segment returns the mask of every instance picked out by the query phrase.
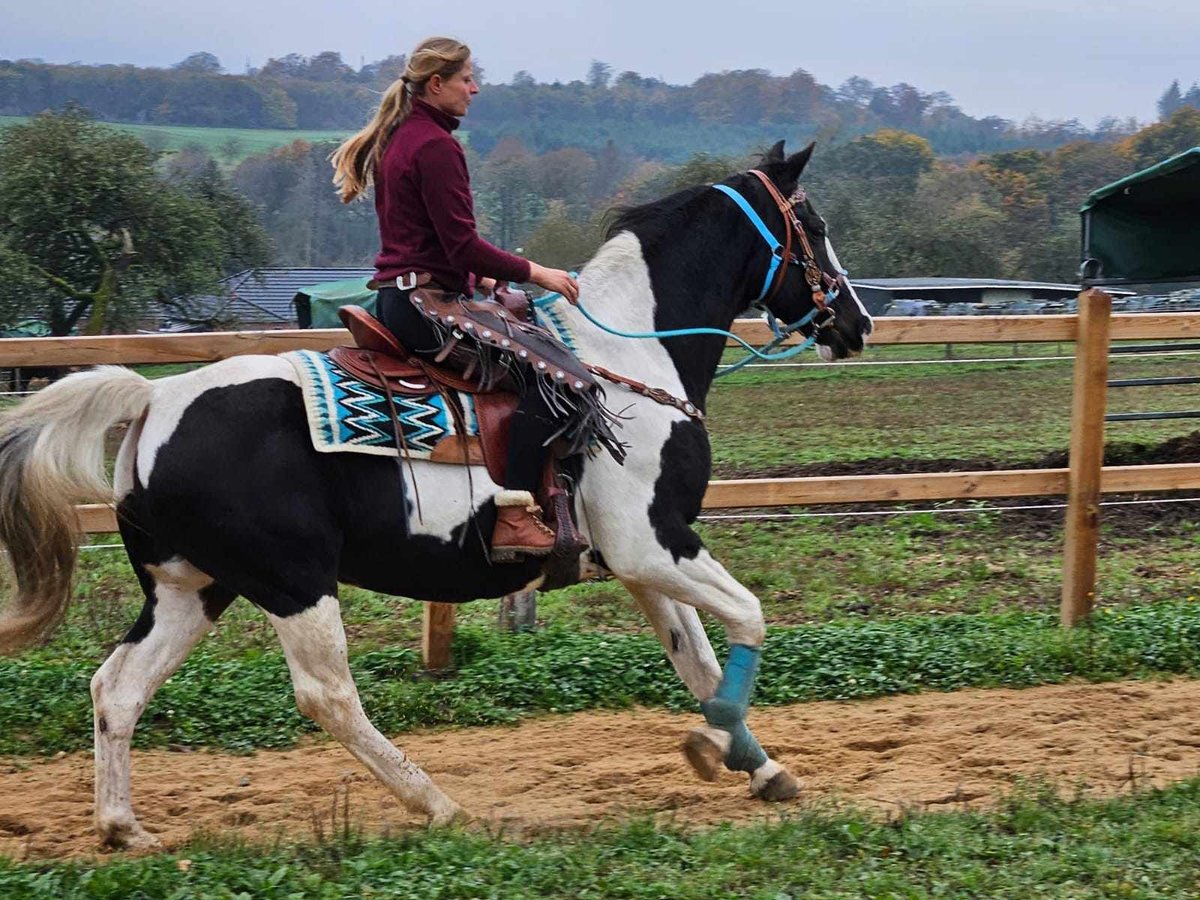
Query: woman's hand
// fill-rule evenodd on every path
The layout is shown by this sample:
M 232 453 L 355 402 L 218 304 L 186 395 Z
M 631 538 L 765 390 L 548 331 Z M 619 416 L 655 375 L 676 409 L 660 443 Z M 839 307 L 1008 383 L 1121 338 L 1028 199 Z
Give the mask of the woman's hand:
M 561 294 L 569 302 L 573 304 L 577 302 L 579 294 L 579 287 L 577 281 L 567 272 L 563 270 L 546 268 L 536 263 L 531 262 L 530 281 L 547 290 Z

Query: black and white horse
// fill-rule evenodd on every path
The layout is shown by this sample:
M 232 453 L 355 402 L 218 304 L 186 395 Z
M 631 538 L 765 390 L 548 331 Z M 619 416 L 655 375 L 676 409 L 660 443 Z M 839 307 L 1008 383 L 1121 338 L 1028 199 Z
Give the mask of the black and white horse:
M 497 486 L 479 469 L 451 466 L 417 461 L 402 468 L 386 457 L 314 452 L 294 368 L 279 357 L 242 356 L 155 382 L 114 366 L 68 376 L 6 415 L 0 434 L 0 539 L 9 552 L 19 588 L 0 620 L 0 652 L 14 652 L 46 636 L 66 612 L 75 562 L 73 503 L 114 495 L 122 536 L 147 600 L 134 626 L 92 679 L 95 731 L 95 819 L 103 843 L 127 847 L 156 843 L 135 817 L 130 797 L 130 740 L 137 721 L 154 694 L 233 600 L 241 595 L 262 609 L 282 640 L 299 709 L 329 731 L 408 806 L 440 824 L 464 812 L 366 719 L 352 678 L 338 599 L 339 581 L 421 600 L 456 601 L 501 596 L 538 582 L 540 562 L 490 566 L 479 534 L 490 534 Z M 702 420 L 612 385 L 608 403 L 626 415 L 618 435 L 629 447 L 623 467 L 604 454 L 582 461 L 576 501 L 581 530 L 651 621 L 680 677 L 702 704 L 706 720 L 685 742 L 685 754 L 702 775 L 713 778 L 720 764 L 749 773 L 752 794 L 768 800 L 794 796 L 797 782 L 760 749 L 743 723 L 765 628 L 759 601 L 712 558 L 693 529 L 710 474 L 710 443 Z M 763 292 L 764 275 L 777 257 L 763 238 L 782 241 L 790 223 L 765 182 L 750 172 L 728 177 L 722 189 L 696 187 L 624 213 L 580 276 L 581 300 L 598 320 L 627 333 L 703 327 L 726 329 Z M 565 304 L 555 312 L 570 322 L 582 358 L 686 399 L 702 410 L 725 343 L 722 337 L 702 333 L 668 340 L 630 340 L 603 332 Z M 872 324 L 841 272 L 821 219 L 797 188 L 812 147 L 785 159 L 782 141 L 765 156 L 760 169 L 784 197 L 790 196 L 825 285 L 839 288 L 816 342 L 824 359 L 841 358 L 859 352 Z M 813 308 L 812 272 L 787 260 L 767 306 L 781 321 L 797 322 Z M 733 649 L 723 674 L 696 611 L 720 620 Z M 105 431 L 118 422 L 131 422 L 108 487 L 104 455 Z M 401 477 L 424 498 L 420 517 L 405 503 Z

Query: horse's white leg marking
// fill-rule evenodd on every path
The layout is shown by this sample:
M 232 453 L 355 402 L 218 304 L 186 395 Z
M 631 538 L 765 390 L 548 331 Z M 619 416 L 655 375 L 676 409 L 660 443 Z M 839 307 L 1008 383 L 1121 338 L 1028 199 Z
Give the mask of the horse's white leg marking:
M 428 816 L 432 825 L 446 823 L 463 815 L 463 809 L 437 787 L 424 771 L 378 731 L 365 715 L 347 661 L 347 645 L 338 600 L 332 596 L 324 596 L 316 605 L 298 614 L 284 618 L 268 615 L 281 640 L 291 673 L 297 705 L 302 714 L 316 721 L 358 759 L 410 809 Z
M 713 697 L 723 673 L 695 609 L 653 590 L 638 588 L 633 592 L 638 604 L 652 625 L 676 671 L 698 701 Z M 732 741 L 728 733 L 707 725 L 693 730 L 688 743 L 696 751 L 698 742 L 704 745 L 698 748 L 702 758 L 701 764 L 714 778 L 722 763 Z M 780 764 L 770 758 L 751 774 L 751 790 L 757 796 L 761 795 L 772 778 L 785 769 Z
M 605 551 L 605 557 L 616 576 L 636 594 L 641 589 L 650 589 L 667 595 L 716 617 L 724 625 L 729 643 L 760 647 L 765 637 L 765 625 L 759 599 L 735 579 L 703 548 L 694 559 L 681 558 L 677 563 L 654 543 L 652 551 L 645 552 L 634 565 L 621 565 L 629 561 L 612 562 Z M 654 541 L 652 534 L 647 540 Z
M 660 592 L 644 588 L 634 588 L 635 599 L 654 629 L 677 673 L 698 701 L 713 696 L 721 679 L 721 669 L 695 608 L 681 604 Z
M 159 566 L 146 566 L 155 581 L 154 623 L 149 632 L 139 643 L 122 643 L 97 672 L 90 683 L 94 707 L 95 823 L 103 844 L 119 847 L 154 846 L 158 841 L 141 827 L 132 809 L 130 789 L 130 742 L 136 723 L 158 688 L 177 670 L 197 641 L 210 629 L 212 623 L 206 618 L 199 592 L 213 580 L 183 560 L 175 560 Z

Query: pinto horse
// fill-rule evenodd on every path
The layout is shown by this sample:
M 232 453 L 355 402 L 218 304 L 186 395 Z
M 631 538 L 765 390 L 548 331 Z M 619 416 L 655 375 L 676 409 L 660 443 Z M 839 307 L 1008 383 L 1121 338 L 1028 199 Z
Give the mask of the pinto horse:
M 66 612 L 76 557 L 74 503 L 113 495 L 127 554 L 146 597 L 142 613 L 91 682 L 95 730 L 95 822 L 102 843 L 122 848 L 156 844 L 135 816 L 130 796 L 130 741 L 136 723 L 156 691 L 239 595 L 261 608 L 282 641 L 299 709 L 334 736 L 411 809 L 441 824 L 465 812 L 365 717 L 351 674 L 338 598 L 338 582 L 426 601 L 454 602 L 505 595 L 539 582 L 543 560 L 491 566 L 481 535 L 491 533 L 498 490 L 484 470 L 417 461 L 401 467 L 388 457 L 314 451 L 294 367 L 277 356 L 240 356 L 154 382 L 121 367 L 103 367 L 66 377 L 5 415 L 0 431 L 0 535 L 16 575 L 17 591 L 0 620 L 0 652 L 13 653 L 47 636 Z M 799 786 L 756 742 L 744 723 L 765 629 L 759 601 L 711 556 L 693 529 L 711 471 L 710 445 L 701 414 L 726 341 L 702 329 L 726 329 L 754 303 L 813 338 L 827 361 L 859 353 L 872 322 L 846 280 L 819 217 L 798 185 L 813 146 L 785 158 L 782 141 L 764 156 L 760 168 L 623 212 L 578 280 L 590 319 L 563 302 L 553 312 L 570 323 L 581 358 L 674 396 L 676 406 L 612 385 L 608 403 L 623 412 L 619 436 L 628 448 L 623 466 L 604 453 L 580 459 L 574 502 L 579 525 L 597 560 L 626 586 L 651 622 L 679 676 L 699 701 L 706 721 L 684 740 L 684 755 L 703 778 L 714 779 L 721 765 L 749 773 L 752 794 L 767 801 L 793 797 Z M 714 615 L 725 628 L 732 651 L 722 670 L 697 613 Z M 129 422 L 109 487 L 105 470 L 104 433 L 116 423 Z M 598 328 L 594 320 L 626 334 L 701 329 L 668 339 L 631 340 Z M 425 501 L 418 515 L 406 499 L 418 493 Z

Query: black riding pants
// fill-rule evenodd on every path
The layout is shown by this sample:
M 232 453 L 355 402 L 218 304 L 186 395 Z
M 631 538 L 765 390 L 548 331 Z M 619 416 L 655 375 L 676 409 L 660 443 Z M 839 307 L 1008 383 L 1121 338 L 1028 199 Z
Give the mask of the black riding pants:
M 526 490 L 537 493 L 548 452 L 545 444 L 561 427 L 535 384 L 536 374 L 530 369 L 525 380 L 526 387 L 514 415 L 511 429 L 504 487 L 514 490 Z M 408 299 L 409 292 L 385 286 L 378 291 L 377 316 L 407 349 L 423 359 L 431 361 L 440 349 L 442 340 L 437 331 Z M 481 352 L 500 352 L 482 348 Z

